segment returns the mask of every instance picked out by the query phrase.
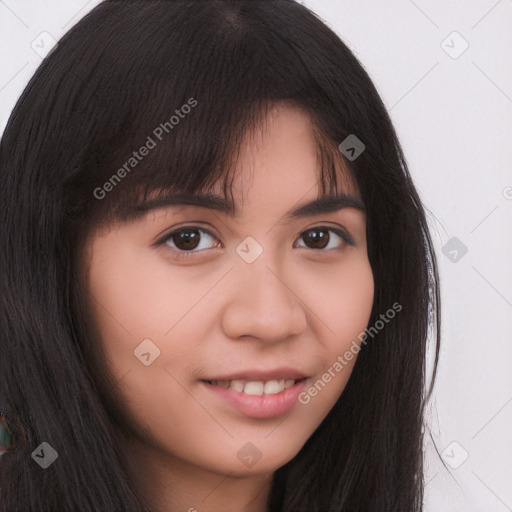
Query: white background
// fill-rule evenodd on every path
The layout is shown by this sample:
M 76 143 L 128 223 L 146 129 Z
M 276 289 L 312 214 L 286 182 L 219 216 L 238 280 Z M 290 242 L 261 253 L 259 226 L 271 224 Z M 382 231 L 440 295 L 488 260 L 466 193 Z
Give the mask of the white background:
M 390 112 L 415 182 L 428 213 L 439 262 L 442 288 L 443 337 L 439 374 L 431 409 L 433 436 L 448 469 L 444 467 L 430 445 L 426 447 L 427 477 L 426 512 L 457 511 L 512 512 L 512 263 L 512 0 L 304 0 L 345 42 L 364 65 Z M 96 0 L 0 0 L 0 133 L 4 128 L 13 106 L 44 55 L 46 50 L 100 1 Z M 460 249 L 462 243 L 468 248 L 464 255 Z

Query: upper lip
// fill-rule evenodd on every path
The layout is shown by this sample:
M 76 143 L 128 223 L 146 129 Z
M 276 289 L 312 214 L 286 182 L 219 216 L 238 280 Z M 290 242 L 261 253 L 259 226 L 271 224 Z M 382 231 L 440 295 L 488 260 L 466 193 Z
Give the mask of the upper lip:
M 296 380 L 306 378 L 308 377 L 301 372 L 291 367 L 281 367 L 269 370 L 251 369 L 227 375 L 218 376 L 210 379 L 204 379 L 202 380 L 217 381 L 248 380 L 249 381 L 259 381 L 278 380 L 283 379 L 287 380 L 291 379 Z

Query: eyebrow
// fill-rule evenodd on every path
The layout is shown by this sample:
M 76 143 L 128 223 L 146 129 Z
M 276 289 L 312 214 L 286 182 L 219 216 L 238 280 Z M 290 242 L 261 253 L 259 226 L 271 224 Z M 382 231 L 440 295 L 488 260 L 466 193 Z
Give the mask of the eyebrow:
M 227 201 L 221 196 L 209 193 L 201 194 L 179 193 L 173 193 L 150 199 L 136 205 L 126 207 L 124 211 L 124 215 L 126 219 L 134 219 L 143 216 L 150 210 L 169 207 L 176 207 L 181 210 L 191 206 L 198 206 L 218 211 L 232 217 L 237 217 L 238 213 L 233 204 Z M 335 212 L 345 208 L 354 208 L 363 212 L 365 211 L 365 207 L 363 203 L 359 198 L 345 194 L 339 194 L 337 195 L 327 195 L 301 205 L 289 211 L 285 216 L 288 219 L 295 219 L 322 214 Z

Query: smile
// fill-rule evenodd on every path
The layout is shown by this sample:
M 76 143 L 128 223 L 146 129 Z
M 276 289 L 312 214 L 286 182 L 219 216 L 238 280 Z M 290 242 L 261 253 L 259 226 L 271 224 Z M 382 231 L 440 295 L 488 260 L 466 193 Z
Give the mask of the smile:
M 274 395 L 292 387 L 296 383 L 306 379 L 271 379 L 273 380 L 263 381 L 226 380 L 208 381 L 204 381 L 209 384 L 226 389 L 231 389 L 237 392 L 253 396 Z

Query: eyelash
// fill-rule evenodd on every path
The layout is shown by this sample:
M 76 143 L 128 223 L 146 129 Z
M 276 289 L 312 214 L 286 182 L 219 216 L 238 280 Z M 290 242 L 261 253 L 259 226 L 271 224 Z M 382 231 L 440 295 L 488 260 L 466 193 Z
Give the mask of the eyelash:
M 169 247 L 167 242 L 172 239 L 173 235 L 188 229 L 196 230 L 204 233 L 213 238 L 219 240 L 210 230 L 194 225 L 189 226 L 183 226 L 167 234 L 157 242 L 157 246 L 164 246 L 164 249 L 172 252 L 180 258 L 186 258 L 191 257 L 196 253 L 201 253 L 206 249 L 186 251 Z M 350 246 L 356 246 L 355 242 L 351 236 L 341 229 L 327 226 L 316 226 L 302 232 L 299 238 L 301 238 L 307 233 L 313 231 L 325 231 L 332 232 L 342 238 L 344 242 Z M 319 252 L 326 252 L 334 249 L 310 249 Z M 308 247 L 300 247 L 304 249 Z

